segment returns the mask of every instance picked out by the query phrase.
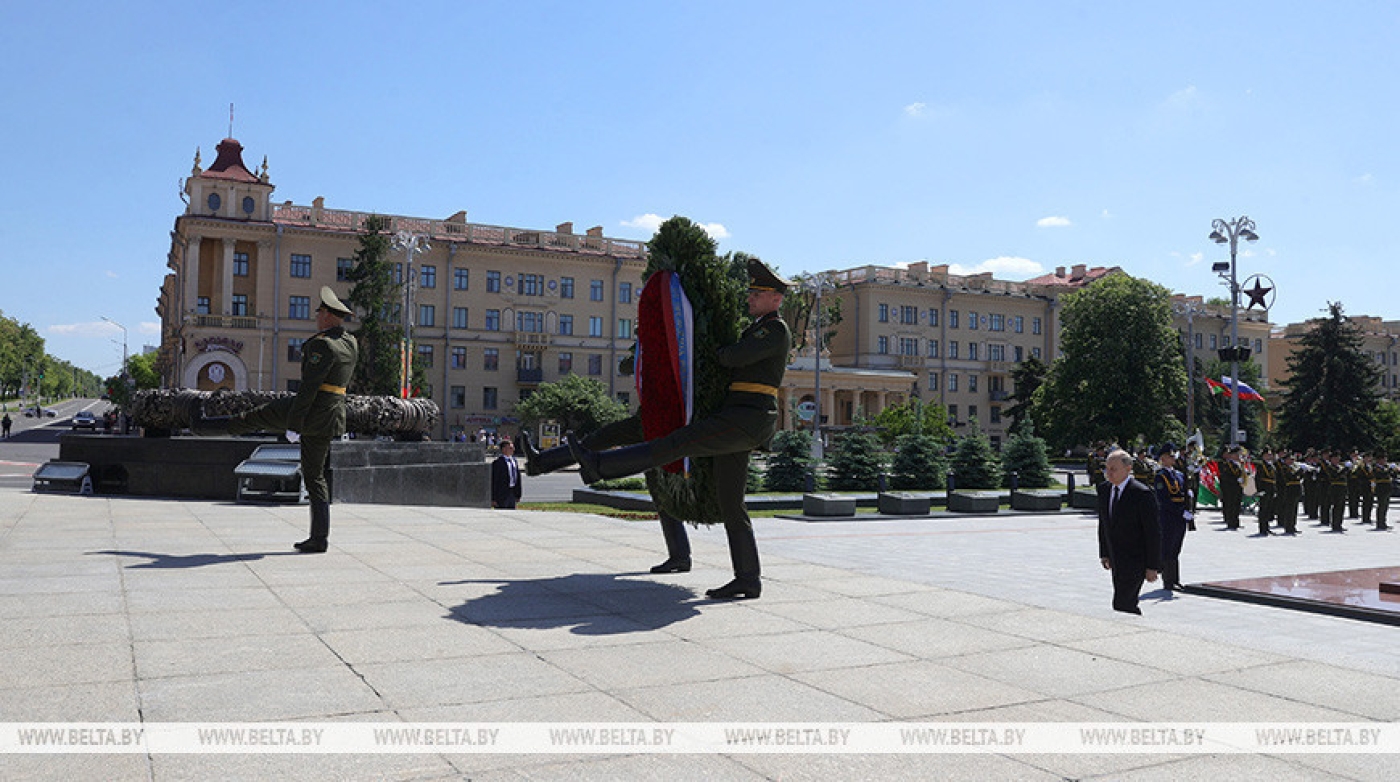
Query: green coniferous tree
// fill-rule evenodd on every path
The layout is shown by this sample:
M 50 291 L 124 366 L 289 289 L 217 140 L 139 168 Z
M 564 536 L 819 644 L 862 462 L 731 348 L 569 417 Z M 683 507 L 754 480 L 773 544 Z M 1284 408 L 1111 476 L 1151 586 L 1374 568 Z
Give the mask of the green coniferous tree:
M 920 433 L 900 435 L 896 440 L 896 452 L 892 460 L 890 486 L 897 490 L 929 490 L 945 488 L 948 463 L 942 442 L 933 436 Z
M 969 419 L 969 433 L 958 440 L 951 460 L 957 489 L 994 489 L 1000 486 L 1002 474 L 1000 462 L 992 449 L 989 438 L 983 433 L 976 417 Z
M 768 460 L 768 467 L 765 483 L 765 490 L 779 492 L 805 491 L 807 477 L 812 471 L 811 455 L 812 435 L 808 430 L 784 430 L 775 434 L 772 445 L 773 450 Z
M 1011 435 L 1002 451 L 1002 466 L 1004 475 L 1003 486 L 1009 487 L 1011 472 L 1017 473 L 1017 484 L 1019 488 L 1047 488 L 1051 485 L 1052 471 L 1044 439 L 1035 436 L 1033 427 L 1028 421 Z
M 1289 447 L 1300 451 L 1308 448 L 1357 449 L 1369 450 L 1375 446 L 1380 436 L 1378 421 L 1379 394 L 1376 390 L 1380 372 L 1376 364 L 1364 351 L 1359 327 L 1344 317 L 1341 303 L 1330 303 L 1327 317 L 1311 321 L 1313 328 L 1300 337 L 1298 350 L 1286 360 L 1289 373 L 1280 414 L 1280 433 Z
M 394 282 L 392 265 L 389 261 L 390 238 L 387 233 L 388 219 L 375 215 L 365 220 L 353 266 L 347 276 L 352 283 L 347 302 L 356 312 L 359 327 L 352 331 L 358 342 L 359 355 L 350 386 L 351 393 L 367 395 L 398 396 L 401 382 L 400 346 L 403 334 L 402 317 L 396 325 L 390 316 L 401 299 L 402 285 Z
M 854 430 L 843 435 L 835 442 L 829 464 L 828 487 L 840 491 L 874 491 L 878 489 L 880 476 L 885 470 L 886 454 L 874 432 L 863 430 Z

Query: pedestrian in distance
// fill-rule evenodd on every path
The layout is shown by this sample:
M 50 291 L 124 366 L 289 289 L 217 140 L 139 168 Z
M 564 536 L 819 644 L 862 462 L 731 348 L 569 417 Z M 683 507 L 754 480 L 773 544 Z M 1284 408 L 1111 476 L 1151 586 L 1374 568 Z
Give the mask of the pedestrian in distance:
M 523 492 L 520 470 L 514 454 L 514 443 L 508 439 L 502 439 L 500 446 L 500 455 L 493 461 L 491 482 L 492 506 L 499 509 L 514 509 Z

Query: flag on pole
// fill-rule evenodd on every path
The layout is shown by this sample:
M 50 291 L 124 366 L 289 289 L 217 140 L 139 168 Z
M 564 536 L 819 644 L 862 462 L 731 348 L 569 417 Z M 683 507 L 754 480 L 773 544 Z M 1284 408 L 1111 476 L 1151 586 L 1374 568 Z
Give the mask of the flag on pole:
M 1231 397 L 1234 383 L 1230 377 L 1224 375 L 1219 382 L 1208 377 L 1204 378 L 1211 395 L 1223 395 L 1227 398 Z M 1239 398 L 1243 401 L 1254 401 L 1265 402 L 1264 397 L 1244 382 L 1238 384 L 1240 394 Z

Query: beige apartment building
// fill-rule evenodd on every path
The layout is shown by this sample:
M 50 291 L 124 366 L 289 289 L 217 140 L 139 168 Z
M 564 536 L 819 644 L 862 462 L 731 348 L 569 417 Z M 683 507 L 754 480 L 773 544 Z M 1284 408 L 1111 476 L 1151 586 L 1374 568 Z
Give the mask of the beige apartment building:
M 462 212 L 442 220 L 386 215 L 390 233 L 420 236 L 428 245 L 410 258 L 401 250 L 390 255 L 401 280 L 407 263 L 411 290 L 407 304 L 416 352 L 426 368 L 428 382 L 417 394 L 434 400 L 444 413 L 438 437 L 481 429 L 515 432 L 514 404 L 539 385 L 572 373 L 597 378 L 622 402 L 634 404 L 632 377 L 618 374 L 618 363 L 634 341 L 633 329 L 645 258 L 645 243 L 604 237 L 600 227 L 576 235 L 568 222 L 548 231 L 471 224 Z M 266 160 L 256 175 L 244 165 L 240 142 L 227 138 L 218 145 L 216 161 L 204 170 L 198 154 L 185 186 L 188 206 L 175 222 L 165 278 L 157 309 L 162 319 L 161 365 L 167 386 L 203 389 L 296 390 L 300 369 L 300 346 L 315 333 L 314 312 L 320 287 L 327 284 L 345 298 L 361 228 L 370 213 L 329 209 L 318 196 L 310 206 L 273 202 Z

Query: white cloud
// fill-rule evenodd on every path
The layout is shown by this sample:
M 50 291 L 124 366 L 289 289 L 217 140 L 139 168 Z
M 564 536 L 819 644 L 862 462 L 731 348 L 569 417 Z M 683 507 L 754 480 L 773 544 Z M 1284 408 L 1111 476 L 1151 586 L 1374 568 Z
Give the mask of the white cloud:
M 1073 224 L 1069 218 L 1061 216 L 1049 216 L 1039 219 L 1036 223 L 1037 227 L 1068 227 Z
M 1185 110 L 1192 108 L 1197 104 L 1199 99 L 1197 89 L 1194 85 L 1190 85 L 1173 93 L 1162 103 L 1165 108 Z
M 119 275 L 115 271 L 107 270 L 104 275 L 110 279 L 118 279 Z
M 655 213 L 647 213 L 628 220 L 621 221 L 622 226 L 641 230 L 650 236 L 655 233 L 666 219 Z M 717 241 L 730 237 L 730 233 L 724 225 L 719 223 L 696 223 L 713 239 Z
M 141 322 L 137 327 L 137 332 L 141 334 L 153 335 L 157 335 L 161 334 L 161 324 L 158 322 Z
M 97 321 L 69 324 L 58 324 L 49 326 L 47 330 L 51 335 L 88 338 L 103 337 L 122 337 L 122 328 L 110 322 L 101 320 Z M 157 325 L 157 334 L 159 329 Z
M 1003 256 L 986 260 L 975 266 L 969 267 L 958 264 L 949 264 L 949 272 L 956 275 L 966 276 L 990 272 L 999 279 L 1021 279 L 1039 276 L 1045 273 L 1045 269 L 1037 262 L 1021 257 Z
M 927 109 L 927 104 L 920 102 L 916 102 L 905 106 L 903 110 L 904 114 L 911 117 L 918 117 L 923 115 Z
M 1204 260 L 1205 256 L 1203 252 L 1196 252 L 1189 255 L 1187 265 L 1192 266 L 1199 264 Z
M 1374 175 L 1368 172 L 1357 177 L 1353 180 L 1357 185 L 1368 186 L 1374 184 Z
M 1115 216 L 1106 208 L 1101 211 L 1101 219 L 1111 219 Z

